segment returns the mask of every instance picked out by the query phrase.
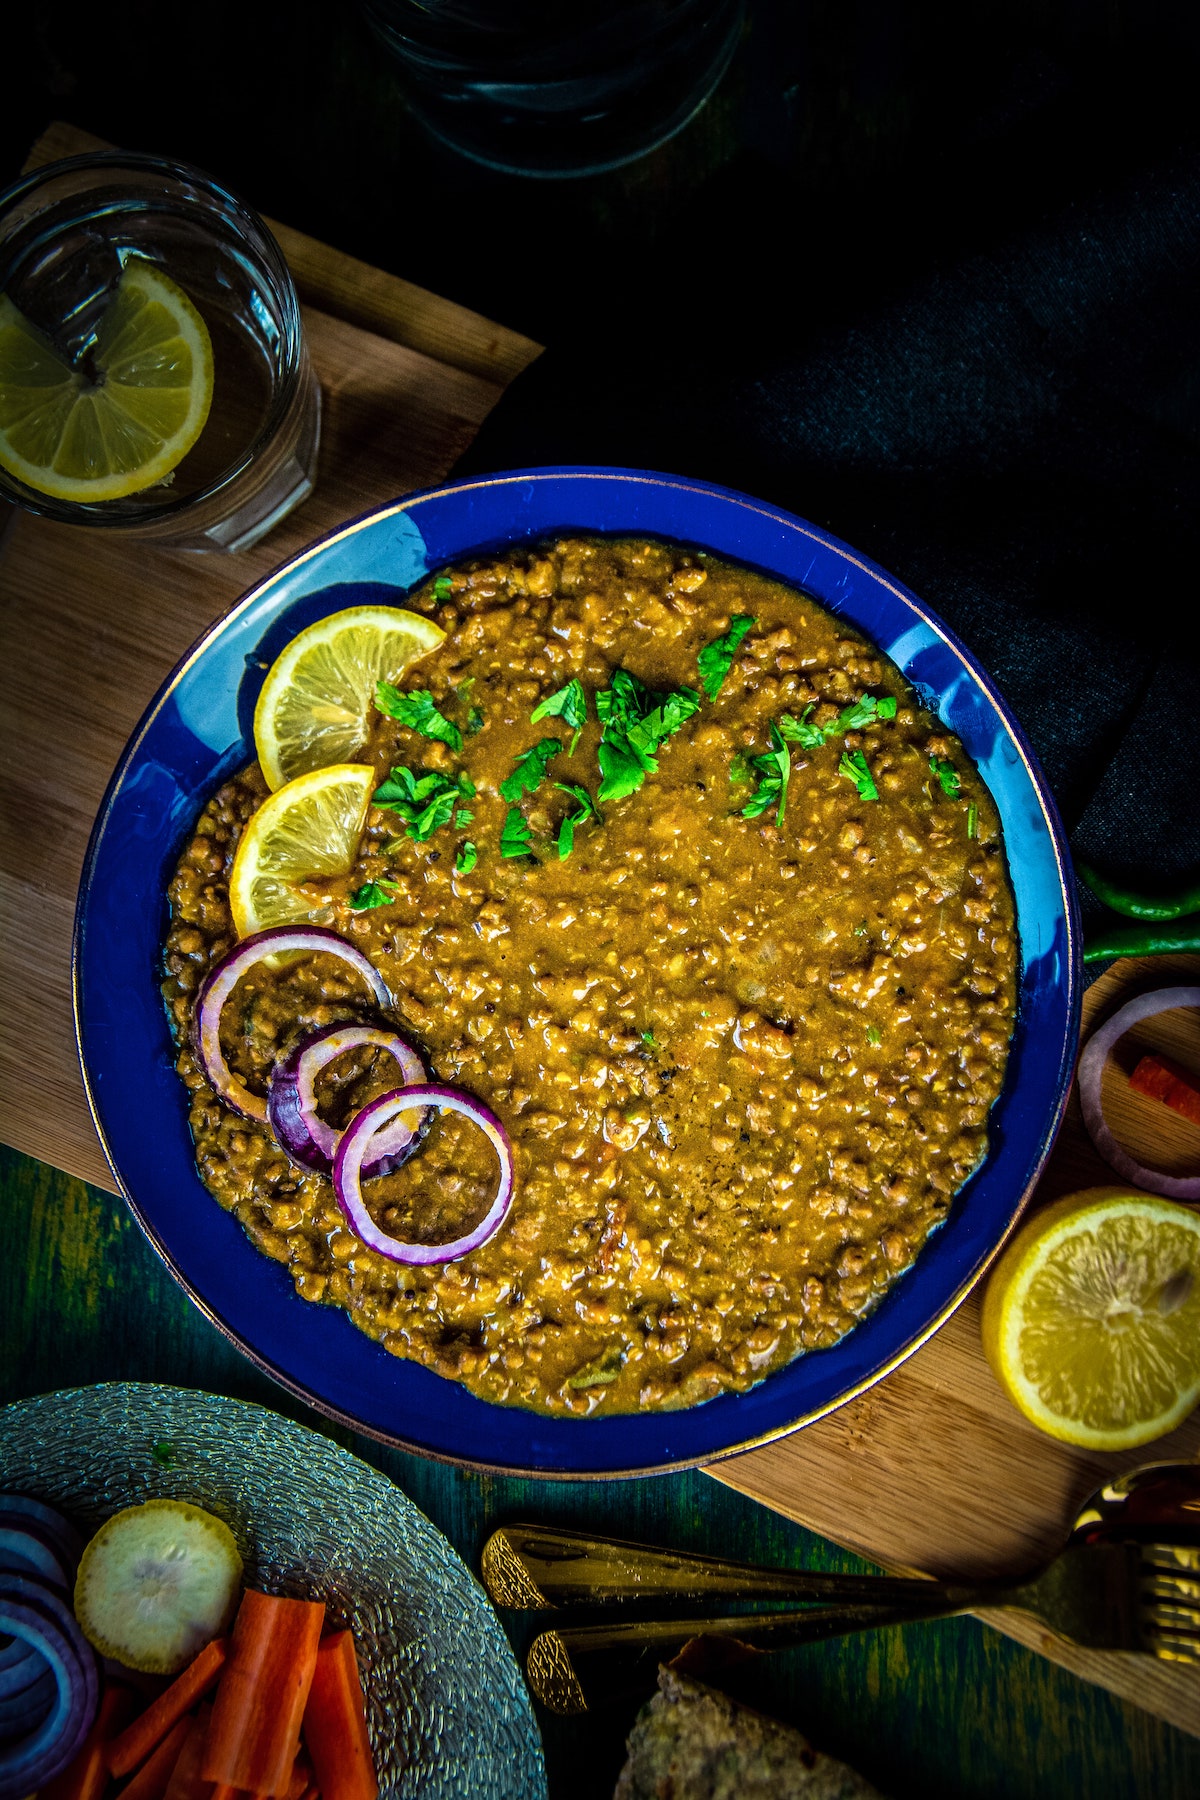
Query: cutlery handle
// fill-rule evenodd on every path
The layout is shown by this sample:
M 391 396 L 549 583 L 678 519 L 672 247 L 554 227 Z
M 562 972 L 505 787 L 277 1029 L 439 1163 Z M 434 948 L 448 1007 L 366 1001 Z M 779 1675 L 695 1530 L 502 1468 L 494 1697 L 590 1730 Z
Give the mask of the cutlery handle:
M 691 1620 L 636 1621 L 544 1631 L 533 1640 L 527 1655 L 526 1673 L 533 1695 L 551 1712 L 569 1715 L 592 1711 L 610 1702 L 647 1694 L 653 1689 L 660 1664 L 673 1658 L 689 1644 L 688 1672 L 700 1675 L 770 1651 L 813 1643 L 862 1630 L 949 1616 L 980 1602 L 979 1589 L 942 1589 L 923 1607 L 844 1604 L 764 1617 L 749 1615 Z
M 601 1606 L 633 1600 L 824 1600 L 843 1599 L 887 1605 L 926 1604 L 939 1592 L 939 1585 L 926 1580 L 761 1568 L 697 1554 L 665 1550 L 521 1522 L 493 1532 L 482 1552 L 482 1579 L 490 1598 L 498 1605 L 523 1610 L 574 1605 Z

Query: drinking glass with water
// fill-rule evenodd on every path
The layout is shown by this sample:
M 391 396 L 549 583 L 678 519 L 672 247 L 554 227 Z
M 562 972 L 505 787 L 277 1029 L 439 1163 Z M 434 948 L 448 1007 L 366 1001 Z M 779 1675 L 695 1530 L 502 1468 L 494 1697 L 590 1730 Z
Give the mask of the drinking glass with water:
M 192 550 L 240 550 L 253 544 L 313 490 L 320 430 L 321 393 L 309 362 L 296 295 L 283 255 L 262 220 L 226 189 L 195 168 L 140 155 L 107 152 L 68 159 L 37 170 L 0 195 L 0 493 L 35 513 Z

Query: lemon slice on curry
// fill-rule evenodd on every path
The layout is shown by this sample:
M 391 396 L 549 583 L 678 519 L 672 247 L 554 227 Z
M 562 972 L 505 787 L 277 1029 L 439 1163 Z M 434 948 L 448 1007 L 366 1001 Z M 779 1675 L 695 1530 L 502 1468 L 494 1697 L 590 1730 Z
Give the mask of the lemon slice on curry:
M 5 296 L 0 296 L 0 466 L 33 490 L 59 499 L 91 503 L 123 498 L 156 484 L 173 471 L 197 440 L 207 420 L 213 393 L 213 356 L 208 329 L 189 297 L 155 265 L 138 259 L 128 263 L 99 322 L 87 370 L 66 361 Z
M 226 1630 L 236 1607 L 244 1569 L 233 1535 L 220 1519 L 192 1504 L 170 1500 L 152 1500 L 117 1513 L 104 1524 L 88 1544 L 80 1561 L 73 1598 L 75 1614 L 86 1636 L 100 1653 L 140 1671 L 170 1675 L 187 1665 L 206 1644 Z
M 1200 1215 L 1179 1203 L 1117 1188 L 1099 1188 L 1071 1195 L 1038 1213 L 1019 1231 L 990 1278 L 983 1309 L 983 1347 L 1006 1393 L 1033 1424 L 1069 1444 L 1108 1452 L 1143 1444 L 1175 1428 L 1200 1400 Z
M 353 866 L 376 780 L 374 768 L 361 764 L 334 764 L 297 777 L 270 795 L 247 822 L 235 853 L 230 878 L 230 907 L 239 937 L 288 923 L 331 924 L 335 916 L 335 905 L 319 883 L 321 879 L 346 874 Z
M 319 767 L 349 761 L 362 750 L 368 740 L 378 681 L 396 682 L 413 663 L 440 646 L 446 634 L 428 618 L 405 609 L 363 605 L 341 611 L 316 622 L 290 641 L 269 670 L 256 707 L 254 722 L 255 745 L 264 777 L 272 788 Z

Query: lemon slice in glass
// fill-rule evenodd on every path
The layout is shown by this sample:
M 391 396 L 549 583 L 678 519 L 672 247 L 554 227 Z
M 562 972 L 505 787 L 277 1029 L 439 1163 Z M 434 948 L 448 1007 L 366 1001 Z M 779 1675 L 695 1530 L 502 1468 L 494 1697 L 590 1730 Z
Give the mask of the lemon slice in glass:
M 1072 1195 L 1036 1214 L 1017 1234 L 990 1277 L 983 1310 L 983 1347 L 1008 1396 L 1033 1424 L 1067 1443 L 1107 1451 L 1141 1445 L 1175 1428 L 1200 1400 L 1200 1215 L 1175 1202 L 1117 1188 L 1099 1188 Z
M 331 925 L 335 916 L 334 904 L 314 879 L 345 874 L 352 868 L 377 778 L 371 765 L 337 764 L 295 778 L 270 796 L 249 819 L 239 842 L 230 876 L 230 907 L 239 937 L 272 927 L 299 923 Z
M 117 1513 L 104 1524 L 88 1544 L 80 1561 L 73 1598 L 78 1623 L 96 1649 L 133 1669 L 167 1675 L 179 1671 L 228 1626 L 237 1604 L 244 1568 L 232 1533 L 220 1519 L 192 1504 L 170 1500 L 152 1500 Z
M 7 296 L 0 296 L 0 466 L 30 488 L 57 499 L 93 503 L 126 497 L 156 484 L 172 471 L 196 442 L 208 418 L 213 392 L 213 358 L 208 328 L 188 296 L 153 264 L 137 259 L 128 264 L 100 321 L 86 371 L 64 360 L 44 337 L 29 324 Z
M 308 627 L 289 643 L 269 670 L 254 713 L 255 746 L 265 779 L 273 789 L 311 769 L 352 759 L 367 743 L 378 681 L 396 682 L 410 665 L 442 644 L 446 634 L 429 619 L 407 610 L 382 606 L 361 606 L 335 613 Z

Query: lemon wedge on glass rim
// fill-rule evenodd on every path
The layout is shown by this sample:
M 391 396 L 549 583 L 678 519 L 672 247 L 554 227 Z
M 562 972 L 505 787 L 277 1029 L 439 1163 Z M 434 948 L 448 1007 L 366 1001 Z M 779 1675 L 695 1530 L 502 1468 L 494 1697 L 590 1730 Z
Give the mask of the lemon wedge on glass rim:
M 992 1272 L 985 1295 L 982 1325 L 984 1350 L 1006 1394 L 1033 1424 L 1067 1443 L 1097 1450 L 1117 1450 L 1144 1444 L 1175 1428 L 1200 1401 L 1200 1214 L 1176 1202 L 1117 1187 L 1101 1187 L 1068 1196 L 1035 1214 L 1018 1232 Z
M 99 322 L 87 369 L 66 361 L 5 295 L 0 297 L 0 466 L 31 489 L 60 500 L 93 503 L 128 497 L 158 483 L 175 469 L 197 440 L 207 420 L 213 393 L 213 356 L 208 329 L 189 297 L 155 265 L 139 259 L 129 261 Z
M 256 706 L 254 728 L 256 750 L 265 780 L 273 788 L 324 765 L 348 762 L 364 748 L 369 736 L 378 681 L 396 682 L 413 663 L 440 646 L 446 635 L 431 619 L 405 609 L 382 606 L 361 606 L 334 613 L 308 627 L 289 642 L 269 670 Z
M 229 896 L 234 924 L 240 938 L 276 926 L 304 923 L 332 924 L 336 910 L 327 892 L 317 884 L 319 879 L 346 874 L 353 866 L 376 780 L 374 768 L 364 764 L 334 764 L 299 776 L 270 795 L 249 819 L 239 840 L 230 875 Z

